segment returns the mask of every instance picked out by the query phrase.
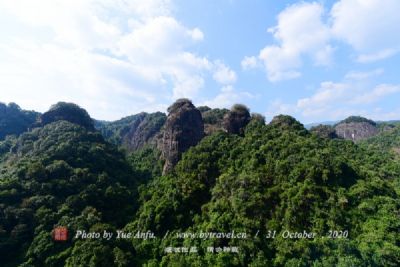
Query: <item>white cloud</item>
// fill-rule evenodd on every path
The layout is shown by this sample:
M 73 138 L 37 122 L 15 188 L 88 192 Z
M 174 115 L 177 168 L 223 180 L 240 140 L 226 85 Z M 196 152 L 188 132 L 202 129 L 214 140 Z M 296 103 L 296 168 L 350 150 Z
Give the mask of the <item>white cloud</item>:
M 374 70 L 365 72 L 356 71 L 352 71 L 348 72 L 345 76 L 345 79 L 360 80 L 364 80 L 371 77 L 374 77 L 382 75 L 384 72 L 385 71 L 381 68 L 379 68 Z
M 18 102 L 22 107 L 43 111 L 56 102 L 62 100 L 75 102 L 88 109 L 92 116 L 103 119 L 116 119 L 122 116 L 142 111 L 156 110 L 165 106 L 175 98 L 184 97 L 195 98 L 205 84 L 207 76 L 213 75 L 216 67 L 214 61 L 190 51 L 191 47 L 204 39 L 204 33 L 197 27 L 189 28 L 177 20 L 173 15 L 174 5 L 168 0 L 129 0 L 73 0 L 69 1 L 55 0 L 32 1 L 28 0 L 6 0 L 0 2 L 0 30 L 7 29 L 7 34 L 0 37 L 0 100 L 7 102 Z M 227 66 L 223 65 L 223 71 L 218 76 L 222 82 L 233 82 L 237 75 Z
M 148 21 L 144 24 L 137 27 L 130 33 L 122 37 L 118 45 L 118 52 L 122 55 L 126 55 L 133 64 L 141 68 L 148 69 L 153 72 L 164 81 L 170 79 L 173 84 L 173 98 L 187 97 L 191 98 L 195 96 L 200 88 L 202 88 L 205 82 L 202 73 L 206 71 L 210 70 L 212 64 L 205 58 L 199 57 L 194 54 L 184 50 L 184 48 L 194 42 L 201 41 L 203 35 L 201 31 L 196 28 L 192 30 L 188 29 L 181 24 L 173 17 L 159 16 Z
M 363 63 L 368 63 L 381 60 L 387 58 L 388 58 L 396 54 L 400 51 L 400 49 L 384 49 L 377 52 L 368 54 L 362 54 L 358 55 L 357 60 L 358 62 Z
M 374 102 L 376 102 L 382 98 L 386 96 L 400 92 L 400 85 L 381 84 L 381 85 L 376 86 L 373 90 L 370 91 L 355 97 L 352 103 L 357 104 L 368 104 Z
M 271 119 L 275 116 L 282 114 L 288 115 L 295 116 L 296 112 L 298 112 L 298 108 L 294 105 L 286 103 L 285 103 L 280 99 L 275 99 L 268 104 L 268 108 L 265 114 L 265 115 L 267 119 Z
M 378 106 L 382 103 L 382 100 L 400 93 L 400 84 L 374 84 L 370 78 L 383 73 L 382 68 L 370 71 L 362 72 L 349 72 L 341 82 L 326 81 L 321 83 L 318 88 L 313 94 L 299 99 L 294 103 L 286 103 L 279 99 L 272 101 L 266 113 L 267 118 L 280 114 L 287 114 L 292 115 L 306 123 L 330 120 L 340 120 L 352 115 L 359 115 L 378 120 L 391 119 L 396 118 L 394 111 L 388 112 L 383 110 Z
M 264 65 L 266 70 L 268 79 L 273 82 L 284 80 L 293 79 L 301 76 L 300 72 L 295 70 L 301 66 L 301 62 L 300 58 L 298 54 L 291 51 L 284 50 L 279 47 L 275 46 L 270 46 L 263 49 L 260 53 L 259 58 L 264 61 Z
M 142 88 L 152 88 L 160 83 L 155 77 L 145 77 L 148 75 L 128 62 L 101 55 L 92 54 L 86 51 L 80 51 L 67 49 L 54 45 L 44 45 L 26 44 L 26 48 L 21 45 L 12 48 L 2 48 L 2 52 L 7 55 L 0 65 L 0 89 L 0 100 L 8 102 L 16 102 L 25 108 L 43 111 L 47 110 L 51 104 L 61 101 L 69 101 L 74 102 L 88 109 L 96 118 L 117 118 L 128 111 L 134 113 L 155 104 L 154 91 L 147 91 Z
M 313 95 L 298 100 L 296 106 L 297 112 L 309 122 L 328 119 L 331 120 L 335 120 L 342 119 L 351 115 L 360 115 L 377 119 L 383 119 L 381 112 L 375 111 L 373 107 L 367 105 L 374 103 L 379 103 L 380 100 L 393 94 L 400 92 L 400 85 L 383 84 L 375 85 L 368 85 L 365 80 L 347 80 L 341 83 L 329 82 L 325 82 L 321 83 L 320 88 Z M 366 83 L 368 87 L 366 89 Z
M 356 51 L 356 60 L 361 63 L 367 63 L 384 59 L 400 53 L 400 34 L 398 34 L 398 28 L 400 24 L 400 17 L 397 13 L 400 9 L 400 1 L 396 0 L 340 0 L 335 3 L 330 11 L 326 13 L 321 2 L 302 2 L 288 6 L 278 15 L 277 25 L 268 30 L 273 36 L 276 44 L 268 45 L 260 50 L 258 57 L 263 63 L 269 80 L 273 82 L 301 77 L 301 68 L 306 58 L 310 59 L 316 65 L 326 66 L 331 64 L 333 53 L 338 48 L 333 46 L 333 42 L 350 45 Z M 246 69 L 256 64 L 254 57 L 245 57 L 242 61 L 242 68 Z
M 196 28 L 195 28 L 189 32 L 193 40 L 198 41 L 202 41 L 204 39 L 204 35 L 200 29 Z
M 243 92 L 235 90 L 234 86 L 228 85 L 223 87 L 222 86 L 220 93 L 212 99 L 210 100 L 205 101 L 198 105 L 200 105 L 200 106 L 204 105 L 208 106 L 212 108 L 230 108 L 233 104 L 238 103 L 242 103 L 247 99 L 251 99 L 255 97 L 255 96 L 248 92 Z
M 112 44 L 112 42 L 120 33 L 119 29 L 114 25 L 103 20 L 93 12 L 101 7 L 98 3 L 91 1 L 73 1 L 51 0 L 36 1 L 22 0 L 15 1 L 7 0 L 1 2 L 0 7 L 20 21 L 32 27 L 33 30 L 50 29 L 54 35 L 54 39 L 62 44 L 71 46 L 78 46 L 85 49 L 94 48 L 104 48 Z M 104 1 L 104 3 L 109 5 L 112 3 Z
M 258 61 L 256 57 L 252 56 L 250 57 L 246 56 L 241 62 L 242 69 L 244 70 L 253 69 L 251 68 L 256 68 L 258 65 Z
M 330 33 L 329 28 L 323 23 L 322 18 L 324 13 L 324 9 L 322 5 L 318 3 L 304 3 L 306 2 L 290 6 L 280 13 L 278 17 L 278 24 L 276 27 L 269 29 L 278 43 L 278 45 L 270 45 L 261 50 L 258 57 L 263 61 L 269 81 L 277 81 L 296 78 L 302 74 L 297 70 L 302 66 L 304 56 L 310 57 L 316 65 L 329 65 L 333 48 L 329 45 Z
M 227 66 L 220 61 L 215 61 L 214 64 L 214 68 L 215 70 L 213 76 L 214 80 L 221 84 L 232 84 L 236 82 L 237 78 L 236 73 Z
M 396 0 L 339 0 L 333 7 L 331 11 L 333 22 L 332 30 L 335 37 L 343 40 L 352 46 L 361 54 L 358 61 L 365 62 L 377 60 L 385 58 L 397 53 L 400 48 L 400 36 L 398 33 L 398 25 L 400 25 L 400 17 L 398 13 L 400 9 L 400 1 Z
M 322 82 L 320 87 L 315 94 L 310 97 L 299 99 L 297 102 L 297 107 L 304 110 L 311 110 L 316 107 L 321 108 L 326 107 L 330 104 L 340 99 L 346 98 L 348 95 L 350 90 L 350 86 L 344 83 Z

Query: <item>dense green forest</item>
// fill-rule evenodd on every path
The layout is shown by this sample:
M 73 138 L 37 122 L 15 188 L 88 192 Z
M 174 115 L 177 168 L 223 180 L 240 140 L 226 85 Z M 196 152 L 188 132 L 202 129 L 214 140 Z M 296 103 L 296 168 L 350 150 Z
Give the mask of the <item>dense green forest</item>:
M 162 176 L 164 161 L 162 148 L 170 137 L 165 127 L 174 121 L 172 132 L 182 132 L 182 124 L 195 120 L 190 106 L 183 117 L 172 104 L 168 114 L 158 113 L 140 113 L 115 122 L 93 121 L 84 109 L 70 103 L 57 103 L 45 114 L 27 113 L 15 107 L 11 113 L 0 110 L 1 121 L 9 126 L 0 129 L 0 266 L 278 266 L 400 266 L 400 125 L 393 125 L 374 136 L 356 143 L 337 137 L 332 127 L 320 127 L 310 131 L 292 117 L 280 114 L 267 124 L 259 114 L 252 114 L 244 105 L 236 105 L 230 110 L 199 107 L 203 120 L 205 135 L 198 144 L 181 153 L 179 160 L 172 170 Z M 57 242 L 51 238 L 55 226 L 66 226 L 70 234 L 66 242 Z M 77 230 L 89 233 L 114 232 L 113 239 L 76 237 Z M 245 233 L 240 237 L 199 237 L 198 233 L 234 233 Z M 115 238 L 117 231 L 128 233 L 152 233 L 149 237 Z M 305 233 L 315 233 L 311 238 L 288 238 L 288 233 Z M 352 117 L 351 121 L 376 123 L 359 117 Z M 194 247 L 197 251 L 185 251 Z
M 18 135 L 28 130 L 29 127 L 38 119 L 39 113 L 32 111 L 26 111 L 21 109 L 18 105 L 14 103 L 10 103 L 7 105 L 1 102 L 0 103 L 0 140 L 4 139 L 8 135 Z

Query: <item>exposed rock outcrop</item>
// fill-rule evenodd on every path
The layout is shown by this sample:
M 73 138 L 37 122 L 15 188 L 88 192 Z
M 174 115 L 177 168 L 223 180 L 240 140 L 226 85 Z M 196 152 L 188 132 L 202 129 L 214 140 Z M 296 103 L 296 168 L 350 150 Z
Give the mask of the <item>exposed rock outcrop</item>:
M 337 135 L 345 139 L 351 140 L 355 142 L 361 140 L 377 135 L 379 132 L 378 128 L 375 122 L 361 117 L 352 116 L 342 121 L 335 126 L 335 130 Z
M 156 140 L 155 140 L 157 133 L 159 133 L 166 120 L 166 116 L 163 112 L 150 113 L 152 114 L 145 113 L 141 113 L 139 118 L 132 124 L 127 134 L 124 135 L 122 143 L 128 150 L 133 151 L 139 150 L 141 148 L 145 145 L 148 144 L 156 145 Z
M 225 130 L 229 133 L 242 135 L 244 133 L 244 129 L 249 122 L 250 122 L 251 118 L 249 110 L 246 106 L 239 104 L 237 104 L 232 107 L 230 111 L 224 115 L 223 122 L 223 126 Z
M 320 124 L 321 125 L 311 127 L 310 132 L 313 133 L 322 138 L 333 139 L 338 138 L 338 135 L 337 135 L 334 127 L 330 125 L 326 125 Z
M 169 173 L 179 160 L 182 153 L 188 150 L 191 146 L 195 146 L 204 136 L 204 125 L 200 111 L 194 106 L 190 100 L 186 99 L 180 99 L 168 108 L 168 116 L 163 131 L 163 135 L 161 143 L 159 147 L 162 153 L 162 157 L 165 161 L 163 170 L 163 174 Z
M 57 121 L 64 120 L 82 126 L 91 131 L 95 130 L 93 121 L 85 109 L 82 108 L 75 104 L 71 103 L 62 102 L 58 102 L 58 103 L 52 106 L 49 111 L 46 112 L 41 115 L 37 124 L 37 126 L 44 126 L 50 123 Z
M 110 142 L 116 145 L 122 145 L 123 139 L 134 126 L 134 125 L 139 126 L 140 122 L 144 117 L 148 113 L 142 113 L 128 116 L 120 119 L 116 121 L 108 122 L 110 121 L 100 121 L 96 120 L 95 125 L 96 129 L 100 131 L 105 139 Z

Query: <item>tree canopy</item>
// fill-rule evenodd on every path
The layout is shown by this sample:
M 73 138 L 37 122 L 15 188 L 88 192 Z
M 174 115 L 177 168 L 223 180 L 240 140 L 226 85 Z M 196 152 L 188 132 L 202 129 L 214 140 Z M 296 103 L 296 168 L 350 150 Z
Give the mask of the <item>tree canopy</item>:
M 137 123 L 145 131 L 159 124 L 165 114 L 152 115 L 146 125 L 136 122 L 142 115 L 128 117 L 117 122 L 97 123 L 102 131 L 95 131 L 89 114 L 76 105 L 60 103 L 42 116 L 42 123 L 18 136 L 9 136 L 0 142 L 0 253 L 2 266 L 260 266 L 398 266 L 400 261 L 400 200 L 399 125 L 358 143 L 329 136 L 331 128 L 321 127 L 309 131 L 293 117 L 279 114 L 267 125 L 261 115 L 251 115 L 246 107 L 238 105 L 229 110 L 201 108 L 203 119 L 219 121 L 228 117 L 240 122 L 239 131 L 212 131 L 182 154 L 178 161 L 166 175 L 162 175 L 164 163 L 157 145 L 150 142 L 132 151 L 121 150 L 123 131 L 130 132 Z M 104 239 L 83 239 L 72 236 L 65 242 L 53 242 L 51 233 L 56 226 L 66 226 L 73 236 L 79 229 L 89 232 L 152 232 L 156 238 Z M 245 238 L 201 238 L 195 235 L 182 237 L 182 233 L 233 233 L 246 233 Z M 166 253 L 170 247 L 197 247 L 197 253 Z M 304 233 L 315 233 L 314 238 L 285 238 L 291 233 Z M 223 248 L 238 248 L 237 253 L 227 252 Z M 176 105 L 189 105 L 185 99 Z M 221 250 L 207 253 L 210 247 Z M 10 106 L 17 113 L 22 111 Z

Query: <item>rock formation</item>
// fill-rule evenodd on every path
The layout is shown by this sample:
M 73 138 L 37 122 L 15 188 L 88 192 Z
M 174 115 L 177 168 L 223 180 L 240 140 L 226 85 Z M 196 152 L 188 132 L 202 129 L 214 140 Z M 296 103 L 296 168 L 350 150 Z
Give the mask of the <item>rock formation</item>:
M 141 148 L 147 144 L 152 144 L 156 145 L 156 140 L 155 140 L 157 133 L 159 133 L 166 120 L 166 114 L 159 112 L 149 114 L 147 113 L 141 113 L 141 115 L 131 126 L 129 130 L 125 136 L 124 134 L 122 143 L 127 149 L 131 151 L 135 151 Z
M 379 132 L 375 122 L 361 117 L 352 116 L 342 121 L 335 126 L 335 130 L 337 135 L 345 139 L 351 140 L 355 142 L 364 139 L 377 135 Z
M 163 136 L 159 147 L 162 153 L 162 157 L 165 161 L 163 170 L 163 174 L 168 173 L 176 164 L 179 160 L 182 153 L 188 150 L 191 146 L 195 146 L 204 136 L 204 125 L 200 111 L 187 99 L 180 99 L 168 108 L 168 116 L 163 131 Z
M 320 124 L 321 125 L 311 127 L 310 132 L 313 133 L 322 138 L 333 139 L 338 138 L 334 127 L 333 126 Z
M 246 106 L 239 104 L 235 104 L 227 114 L 225 114 L 223 121 L 223 126 L 225 130 L 229 133 L 242 135 L 244 133 L 244 129 L 249 122 L 250 122 L 251 118 L 249 111 L 249 110 Z

